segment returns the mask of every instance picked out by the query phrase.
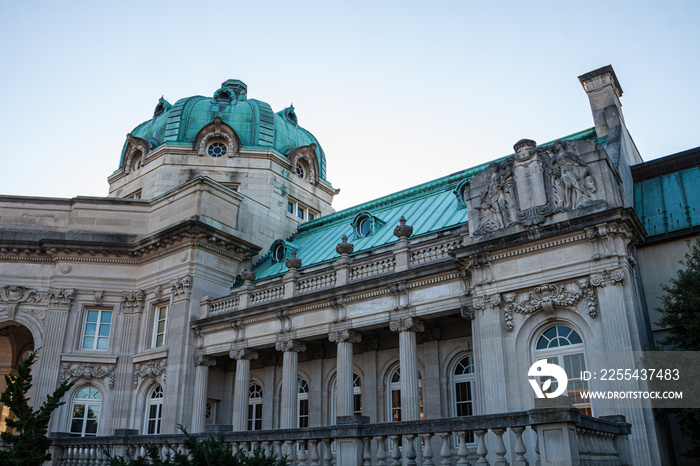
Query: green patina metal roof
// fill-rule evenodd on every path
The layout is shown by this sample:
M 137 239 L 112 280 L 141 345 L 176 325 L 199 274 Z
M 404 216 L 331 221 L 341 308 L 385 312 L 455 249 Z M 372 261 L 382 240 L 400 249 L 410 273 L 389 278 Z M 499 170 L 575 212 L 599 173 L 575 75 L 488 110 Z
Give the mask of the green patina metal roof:
M 662 235 L 700 226 L 700 167 L 695 167 L 682 170 L 635 182 L 634 187 L 634 209 L 641 220 L 649 236 Z
M 300 225 L 296 233 L 286 240 L 287 252 L 295 250 L 304 268 L 337 260 L 339 256 L 335 249 L 344 234 L 348 237 L 348 241 L 354 245 L 354 255 L 389 245 L 398 241 L 393 232 L 401 217 L 405 217 L 407 225 L 413 226 L 412 239 L 467 224 L 467 209 L 454 192 L 459 185 L 489 166 L 489 162 L 484 164 L 359 205 Z M 286 273 L 288 269 L 282 261 L 276 263 L 268 252 L 253 268 L 259 280 Z M 374 220 L 374 231 L 369 235 L 361 237 L 356 234 L 354 222 L 362 215 L 370 215 Z M 589 129 L 561 138 L 567 140 L 588 139 L 595 140 L 595 129 Z M 552 144 L 548 142 L 541 146 Z M 501 160 L 511 155 L 496 160 Z
M 152 150 L 164 144 L 191 146 L 200 130 L 214 120 L 217 115 L 236 132 L 244 148 L 256 148 L 273 149 L 286 156 L 294 148 L 315 143 L 319 169 L 319 177 L 326 181 L 326 159 L 325 154 L 316 138 L 309 132 L 298 125 L 296 114 L 291 106 L 277 113 L 273 112 L 269 104 L 246 96 L 247 86 L 239 80 L 228 80 L 215 92 L 213 97 L 195 96 L 180 99 L 173 105 L 161 98 L 154 112 L 154 117 L 138 126 L 132 131 L 132 135 L 148 141 Z M 124 162 L 126 144 L 125 142 L 120 163 L 120 169 Z

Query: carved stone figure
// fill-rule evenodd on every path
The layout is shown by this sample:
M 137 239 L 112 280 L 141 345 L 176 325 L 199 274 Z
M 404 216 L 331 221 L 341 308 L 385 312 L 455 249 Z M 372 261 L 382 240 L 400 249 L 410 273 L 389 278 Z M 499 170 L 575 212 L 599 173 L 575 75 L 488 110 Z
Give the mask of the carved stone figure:
M 489 165 L 490 174 L 486 188 L 481 196 L 480 203 L 476 208 L 482 212 L 482 227 L 486 231 L 493 231 L 503 228 L 511 223 L 513 219 L 511 213 L 514 207 L 512 190 L 513 186 L 511 173 L 506 173 L 500 168 L 498 163 L 494 162 Z
M 556 141 L 553 146 L 555 152 L 551 161 L 552 175 L 552 183 L 554 202 L 557 206 L 567 209 L 574 209 L 584 202 L 589 198 L 584 188 L 584 180 L 586 176 L 591 176 L 588 172 L 588 168 L 564 141 Z

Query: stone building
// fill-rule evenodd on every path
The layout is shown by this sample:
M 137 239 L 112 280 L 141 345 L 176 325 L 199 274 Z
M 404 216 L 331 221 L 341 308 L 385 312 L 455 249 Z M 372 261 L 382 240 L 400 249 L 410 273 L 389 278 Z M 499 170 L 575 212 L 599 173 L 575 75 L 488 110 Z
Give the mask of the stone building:
M 684 249 L 682 238 L 695 234 L 699 225 L 697 149 L 644 164 L 622 119 L 620 83 L 609 66 L 578 77 L 591 101 L 594 127 L 543 145 L 527 139 L 516 142 L 514 154 L 336 213 L 330 205 L 337 191 L 326 178 L 326 157 L 316 137 L 298 125 L 294 107 L 274 113 L 267 103 L 248 97 L 245 83 L 229 79 L 210 97 L 194 96 L 170 103 L 160 98 L 152 118 L 128 133 L 117 171 L 109 177 L 109 197 L 64 199 L 0 196 L 0 368 L 7 374 L 34 348 L 41 348 L 32 396 L 39 403 L 66 377 L 80 379 L 51 420 L 51 431 L 76 437 L 56 439 L 56 462 L 100 460 L 100 446 L 154 441 L 176 443 L 177 423 L 189 426 L 190 432 L 223 431 L 234 445 L 286 448 L 301 465 L 336 464 L 386 464 L 386 458 L 430 464 L 432 454 L 450 462 L 484 459 L 522 464 L 608 460 L 615 464 L 662 464 L 673 450 L 647 401 L 585 400 L 573 390 L 596 390 L 598 382 L 581 380 L 580 370 L 597 367 L 634 367 L 634 354 L 654 344 L 654 325 L 646 304 L 658 300 L 658 284 L 667 281 Z M 542 358 L 566 367 L 571 402 L 551 406 L 536 400 L 528 380 L 528 368 Z M 639 381 L 618 381 L 618 390 L 644 390 Z

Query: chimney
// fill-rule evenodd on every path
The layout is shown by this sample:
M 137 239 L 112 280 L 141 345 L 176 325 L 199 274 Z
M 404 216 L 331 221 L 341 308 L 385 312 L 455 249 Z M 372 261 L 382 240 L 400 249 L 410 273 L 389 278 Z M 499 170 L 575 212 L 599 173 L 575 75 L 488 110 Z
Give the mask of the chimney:
M 589 98 L 597 135 L 598 137 L 607 136 L 610 130 L 614 127 L 624 123 L 622 115 L 620 99 L 623 92 L 619 82 L 611 65 L 608 65 L 584 74 L 578 77 Z

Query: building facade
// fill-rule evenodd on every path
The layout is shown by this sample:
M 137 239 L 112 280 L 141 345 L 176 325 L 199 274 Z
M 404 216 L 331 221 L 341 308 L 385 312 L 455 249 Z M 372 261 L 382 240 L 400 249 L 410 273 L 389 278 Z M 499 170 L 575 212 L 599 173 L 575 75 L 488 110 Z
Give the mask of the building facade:
M 32 396 L 39 403 L 66 377 L 79 379 L 51 421 L 51 431 L 95 439 L 116 435 L 175 435 L 179 423 L 193 432 L 263 432 L 325 427 L 356 422 L 372 426 L 401 421 L 414 422 L 421 433 L 428 422 L 536 412 L 540 407 L 527 380 L 531 365 L 542 358 L 566 368 L 572 407 L 602 423 L 630 424 L 628 435 L 600 434 L 617 464 L 663 464 L 673 449 L 647 401 L 585 400 L 573 390 L 596 390 L 598 381 L 581 379 L 580 370 L 596 367 L 634 367 L 635 354 L 654 345 L 654 325 L 647 304 L 659 298 L 656 285 L 669 279 L 684 236 L 694 235 L 700 219 L 694 214 L 697 164 L 692 153 L 644 165 L 621 117 L 621 87 L 610 66 L 579 77 L 591 103 L 595 127 L 542 145 L 525 138 L 514 145 L 515 154 L 336 213 L 330 205 L 336 190 L 326 178 L 326 157 L 317 139 L 299 125 L 292 106 L 275 114 L 267 103 L 247 97 L 247 86 L 238 80 L 227 80 L 212 96 L 158 102 L 153 117 L 127 135 L 118 170 L 109 177 L 109 197 L 58 199 L 4 196 L 0 198 L 0 336 L 2 371 L 10 374 L 31 349 L 41 348 Z M 425 444 L 455 452 L 454 460 L 507 459 L 514 464 L 547 463 L 552 444 L 569 445 L 568 427 L 556 427 L 550 439 L 542 428 L 516 422 L 479 429 L 452 429 L 440 447 L 437 435 L 418 444 L 418 459 L 429 457 Z M 382 434 L 365 444 L 343 442 L 337 434 L 298 445 L 296 453 L 311 462 L 319 442 L 335 452 L 338 464 L 381 461 Z M 680 195 L 683 224 L 656 214 L 655 184 L 659 192 Z M 576 455 L 606 455 L 585 443 L 579 419 Z M 410 456 L 415 436 L 395 442 L 395 451 Z M 644 390 L 640 381 L 618 381 L 617 390 Z M 667 268 L 655 266 L 665 253 Z M 668 178 L 682 180 L 669 189 Z

